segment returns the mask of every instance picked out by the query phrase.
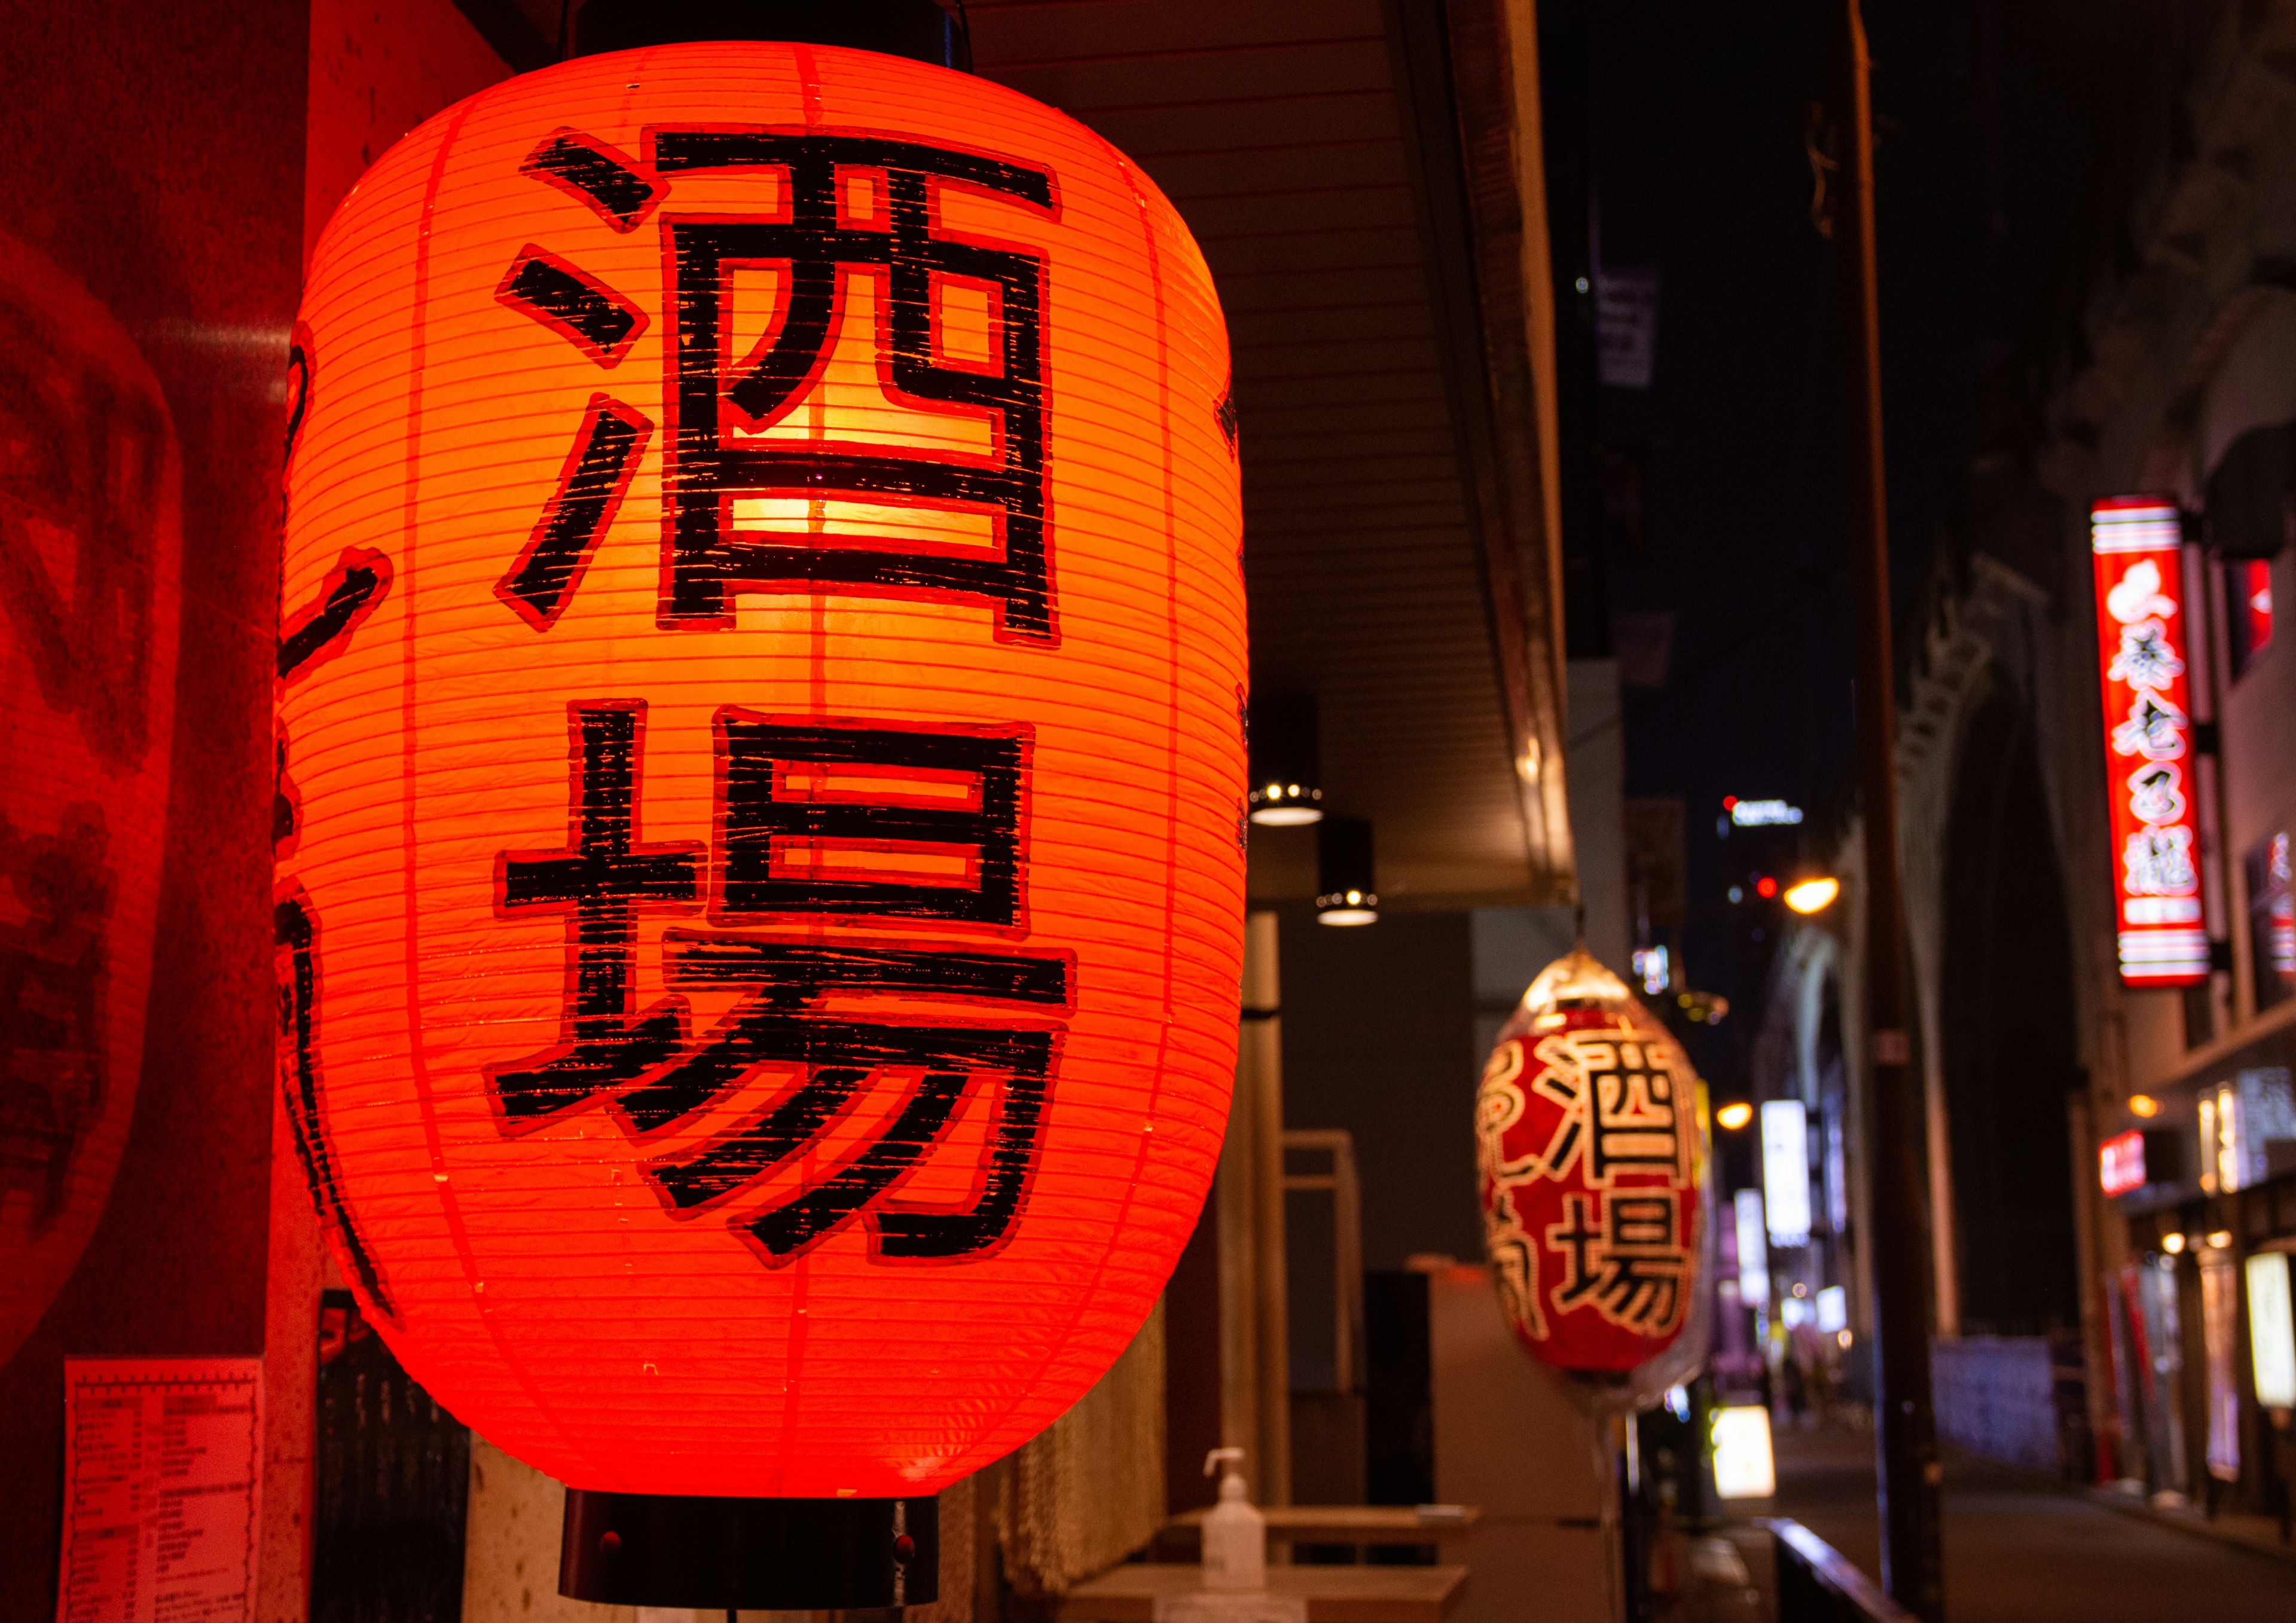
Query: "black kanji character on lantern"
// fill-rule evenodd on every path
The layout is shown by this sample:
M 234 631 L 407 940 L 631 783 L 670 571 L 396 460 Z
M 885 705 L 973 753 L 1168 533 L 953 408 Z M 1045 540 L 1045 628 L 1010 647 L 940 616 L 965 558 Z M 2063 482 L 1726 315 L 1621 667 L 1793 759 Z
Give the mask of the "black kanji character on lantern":
M 295 1146 L 321 1219 L 335 1232 L 366 1299 L 379 1316 L 394 1323 L 398 1312 L 383 1273 L 343 1194 L 316 1053 L 319 964 L 316 916 L 300 886 L 289 883 L 274 905 L 278 1035 L 277 1061 Z
M 929 1261 L 985 1256 L 1009 1239 L 1032 1180 L 1064 1026 L 825 1009 L 856 996 L 1065 1012 L 1073 999 L 1070 956 L 841 938 L 830 941 L 674 930 L 665 938 L 664 981 L 672 989 L 746 993 L 713 1027 L 688 1043 L 683 996 L 636 1015 L 630 973 L 636 910 L 698 905 L 698 847 L 637 844 L 636 809 L 643 706 L 623 701 L 574 706 L 574 837 L 567 851 L 503 854 L 498 871 L 503 909 L 550 905 L 570 909 L 569 1038 L 545 1056 L 491 1072 L 504 1132 L 517 1133 L 603 1096 L 622 1128 L 640 1143 L 666 1145 L 641 1168 L 672 1217 L 711 1211 L 813 1148 L 880 1082 L 906 1090 L 884 1128 L 765 1209 L 735 1210 L 726 1220 L 770 1266 L 780 1266 L 859 1220 L 878 1258 Z M 1018 928 L 1027 728 L 922 729 L 773 718 L 727 707 L 718 715 L 718 917 L 766 923 L 860 916 Z M 948 1134 L 969 1102 L 985 1096 L 985 1149 L 961 1204 L 939 1209 L 896 1200 L 899 1184 Z M 666 1144 L 726 1103 L 761 1067 L 798 1073 L 774 1098 L 698 1144 Z
M 728 919 L 758 914 L 860 914 L 1013 926 L 1018 920 L 1021 790 L 1027 729 L 1019 727 L 922 731 L 772 718 L 728 707 L 717 718 L 723 857 L 718 915 Z
M 814 1006 L 826 994 L 867 992 L 958 1003 L 1067 1007 L 1071 977 L 1065 955 L 998 954 L 856 940 L 828 946 L 679 932 L 671 934 L 667 978 L 673 987 L 753 989 L 692 1052 L 617 1100 L 617 1112 L 642 1135 L 692 1118 L 759 1064 L 803 1065 L 802 1083 L 697 1152 L 660 1157 L 646 1169 L 668 1209 L 681 1216 L 711 1206 L 795 1155 L 852 1105 L 873 1078 L 913 1078 L 906 1099 L 882 1134 L 823 1178 L 761 1214 L 730 1219 L 773 1266 L 791 1259 L 865 1213 L 877 1257 L 922 1259 L 985 1254 L 1008 1238 L 1036 1162 L 1061 1029 L 823 1014 Z M 729 707 L 718 716 L 721 854 L 718 914 L 727 921 L 834 916 L 937 921 L 1016 928 L 1028 732 L 1021 727 L 928 730 L 764 717 Z M 987 1163 L 969 1207 L 947 1211 L 911 1209 L 884 1198 L 945 1135 L 963 1103 L 984 1082 L 993 1086 Z
M 944 1259 L 987 1254 L 1008 1238 L 1033 1175 L 1062 1029 L 821 1013 L 822 998 L 868 991 L 964 1004 L 1007 1003 L 1059 1010 L 1069 1005 L 1072 972 L 1067 955 L 988 954 L 858 944 L 821 945 L 674 930 L 668 939 L 670 984 L 687 988 L 750 988 L 751 993 L 683 1059 L 618 1098 L 615 1108 L 641 1136 L 675 1126 L 724 1098 L 753 1066 L 801 1065 L 797 1085 L 697 1150 L 660 1156 L 644 1168 L 669 1212 L 682 1217 L 714 1206 L 802 1152 L 879 1078 L 908 1078 L 906 1100 L 883 1131 L 820 1178 L 764 1211 L 730 1219 L 772 1266 L 787 1262 L 865 1214 L 873 1254 L 884 1258 Z M 963 1103 L 984 1085 L 993 1088 L 984 1164 L 971 1180 L 972 1200 L 954 1209 L 921 1208 L 885 1198 L 945 1135 Z
M 1562 1117 L 1540 1160 L 1546 1176 L 1561 1179 L 1583 1155 L 1585 1181 L 1593 1187 L 1608 1188 L 1619 1173 L 1662 1173 L 1677 1183 L 1689 1182 L 1689 1141 L 1681 1130 L 1677 1081 L 1664 1060 L 1644 1043 L 1613 1032 L 1572 1032 L 1545 1038 L 1537 1052 L 1546 1066 L 1532 1086 L 1536 1091 L 1562 1108 Z
M 1563 1258 L 1563 1275 L 1554 1298 L 1559 1311 L 1592 1304 L 1605 1321 L 1646 1336 L 1668 1335 L 1681 1320 L 1689 1262 L 1680 1234 L 1680 1206 L 1677 1196 L 1663 1191 L 1648 1193 L 1565 1194 L 1564 1221 L 1546 1228 L 1546 1243 Z
M 663 224 L 676 303 L 668 391 L 672 417 L 665 455 L 665 627 L 729 625 L 739 592 L 832 589 L 992 602 L 1000 636 L 1049 643 L 1054 633 L 1047 559 L 1042 335 L 1044 264 L 1041 255 L 937 234 L 939 190 L 955 184 L 1052 210 L 1055 201 L 1048 172 L 956 150 L 880 138 L 663 127 L 650 132 L 655 172 L 766 168 L 788 176 L 788 217 L 666 217 Z M 838 338 L 852 272 L 882 268 L 886 277 L 878 342 L 888 392 L 931 407 L 972 408 L 990 415 L 996 448 L 988 458 L 926 456 L 864 445 L 759 438 L 816 383 Z M 776 495 L 986 512 L 996 531 L 993 546 L 904 544 L 883 537 L 800 536 L 785 542 L 731 528 L 734 499 Z M 783 270 L 787 291 L 768 339 L 745 357 L 731 354 L 726 307 L 728 271 L 746 266 Z M 957 287 L 988 297 L 996 341 L 995 365 L 981 368 L 937 361 L 941 297 Z M 865 225 L 840 202 L 857 184 L 875 194 Z
M 566 914 L 568 1006 L 559 1045 L 529 1059 L 488 1069 L 504 1131 L 525 1131 L 673 1057 L 685 1037 L 685 1004 L 669 997 L 640 1013 L 635 1008 L 633 969 L 635 920 L 637 911 L 686 911 L 699 903 L 702 848 L 695 843 L 643 844 L 638 837 L 639 754 L 645 706 L 640 701 L 611 701 L 569 705 L 570 751 L 574 767 L 569 848 L 558 850 L 503 853 L 496 861 L 496 909 L 507 916 L 545 908 Z
M 276 889 L 274 914 L 278 1037 L 276 1060 L 297 1152 L 321 1220 L 334 1232 L 369 1304 L 379 1317 L 395 1323 L 396 1310 L 389 1282 L 340 1184 L 317 1042 L 322 971 L 319 915 L 301 886 L 290 879 Z M 275 657 L 275 674 L 282 690 L 301 682 L 323 663 L 342 653 L 390 591 L 394 572 L 390 557 L 379 552 L 350 547 L 341 553 L 316 600 L 284 619 Z M 283 725 L 275 736 L 273 835 L 275 858 L 283 859 L 296 848 L 303 811 L 289 769 L 289 739 Z M 311 368 L 310 336 L 299 325 L 291 363 L 290 455 L 308 406 Z

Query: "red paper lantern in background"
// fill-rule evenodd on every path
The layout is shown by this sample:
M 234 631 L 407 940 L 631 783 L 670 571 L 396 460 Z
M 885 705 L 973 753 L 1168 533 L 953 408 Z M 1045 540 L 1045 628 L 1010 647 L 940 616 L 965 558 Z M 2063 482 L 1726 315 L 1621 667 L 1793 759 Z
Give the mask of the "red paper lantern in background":
M 30 248 L 0 234 L 0 332 L 5 332 L 7 382 L 0 398 L 0 1365 L 14 1355 L 71 1274 L 108 1201 L 138 1091 L 168 791 L 182 581 L 178 449 L 162 389 L 127 331 L 70 276 Z
M 435 1397 L 496 1444 L 576 1488 L 639 1494 L 873 1498 L 925 1495 L 1004 1455 L 1060 1415 L 1114 1361 L 1148 1313 L 1196 1218 L 1225 1129 L 1241 954 L 1244 641 L 1238 484 L 1225 332 L 1208 270 L 1176 212 L 1120 153 L 1062 114 L 985 81 L 885 56 L 805 45 L 712 43 L 583 58 L 492 87 L 422 125 L 362 178 L 317 245 L 299 327 L 280 705 L 293 827 L 278 867 L 284 1076 L 333 1245 L 397 1356 Z
M 1579 947 L 1542 971 L 1500 1034 L 1485 1068 L 1476 1102 L 1479 1178 L 1488 1256 L 1505 1313 L 1521 1341 L 1538 1358 L 1578 1378 L 1579 1392 L 1600 1406 L 1644 1406 L 1693 1371 L 1705 1354 L 1702 1294 L 1708 1148 L 1702 1087 L 1679 1045 L 1617 977 Z

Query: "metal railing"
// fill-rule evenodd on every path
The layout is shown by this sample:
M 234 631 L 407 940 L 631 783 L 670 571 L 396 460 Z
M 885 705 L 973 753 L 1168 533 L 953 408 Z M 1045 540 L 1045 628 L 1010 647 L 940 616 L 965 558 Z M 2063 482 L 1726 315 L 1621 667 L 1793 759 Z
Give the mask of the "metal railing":
M 1775 1538 L 1777 1623 L 1915 1623 L 1914 1615 L 1901 1608 L 1874 1581 L 1800 1522 L 1781 1517 L 1768 1522 Z

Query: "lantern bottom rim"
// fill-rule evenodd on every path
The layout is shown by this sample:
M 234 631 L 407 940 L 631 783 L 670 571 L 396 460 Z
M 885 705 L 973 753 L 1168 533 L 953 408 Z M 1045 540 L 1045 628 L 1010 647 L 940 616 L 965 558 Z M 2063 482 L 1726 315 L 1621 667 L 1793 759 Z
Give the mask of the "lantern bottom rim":
M 559 1589 L 568 1598 L 610 1604 L 766 1611 L 880 1611 L 932 1602 L 938 1595 L 938 1500 L 931 1496 L 894 1498 L 778 1498 L 637 1494 L 567 1488 Z

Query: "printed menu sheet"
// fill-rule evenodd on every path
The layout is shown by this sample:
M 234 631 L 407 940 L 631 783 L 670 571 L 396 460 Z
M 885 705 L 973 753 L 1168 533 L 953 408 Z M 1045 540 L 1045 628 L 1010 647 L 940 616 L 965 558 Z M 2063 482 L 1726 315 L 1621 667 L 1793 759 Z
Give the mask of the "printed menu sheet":
M 255 1612 L 261 1471 L 261 1360 L 254 1358 L 67 1358 L 65 1398 L 66 1475 L 57 1623 L 247 1623 Z

